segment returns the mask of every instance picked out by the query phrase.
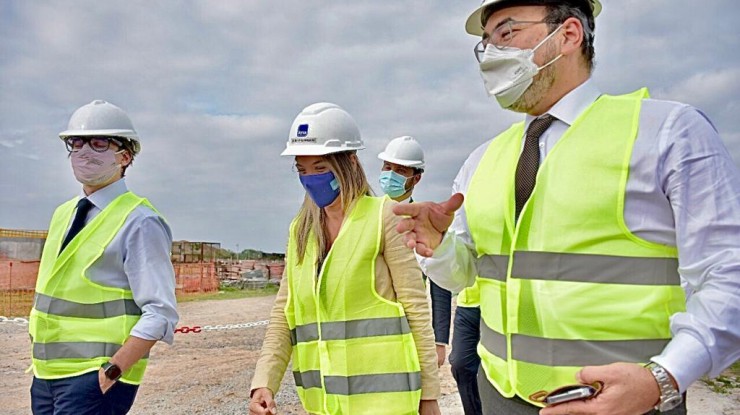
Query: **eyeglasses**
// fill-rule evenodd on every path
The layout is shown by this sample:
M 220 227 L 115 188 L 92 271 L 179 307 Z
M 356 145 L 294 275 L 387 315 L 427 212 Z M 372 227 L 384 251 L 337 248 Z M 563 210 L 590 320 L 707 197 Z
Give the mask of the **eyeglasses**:
M 101 136 L 72 136 L 66 138 L 65 140 L 66 147 L 69 152 L 76 152 L 82 149 L 83 145 L 87 143 L 88 145 L 93 151 L 102 153 L 108 150 L 111 142 L 115 143 L 120 148 L 123 143 L 119 140 L 111 137 Z
M 474 53 L 477 60 L 480 63 L 487 45 L 491 44 L 499 49 L 503 49 L 509 45 L 519 30 L 514 26 L 524 24 L 534 24 L 551 23 L 545 20 L 539 21 L 521 21 L 509 20 L 497 27 L 490 36 L 484 35 L 483 39 L 474 46 Z

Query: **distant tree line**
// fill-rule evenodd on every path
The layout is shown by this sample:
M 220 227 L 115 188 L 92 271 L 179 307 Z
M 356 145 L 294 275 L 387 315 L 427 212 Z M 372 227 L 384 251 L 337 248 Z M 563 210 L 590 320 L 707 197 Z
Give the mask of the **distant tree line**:
M 265 260 L 284 260 L 286 254 L 282 253 L 270 253 L 252 249 L 245 249 L 238 253 L 238 259 L 243 259 L 256 260 L 260 259 Z M 231 250 L 224 248 L 220 248 L 216 253 L 216 258 L 221 259 L 237 259 L 237 253 Z

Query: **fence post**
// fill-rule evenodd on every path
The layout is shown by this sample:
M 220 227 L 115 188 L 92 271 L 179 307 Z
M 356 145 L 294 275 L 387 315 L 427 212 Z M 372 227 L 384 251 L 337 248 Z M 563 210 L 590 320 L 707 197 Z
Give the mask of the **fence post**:
M 12 279 L 12 275 L 13 261 L 9 262 L 9 280 L 8 284 L 9 304 L 8 317 L 12 317 L 13 315 L 13 304 Z
M 204 292 L 203 290 L 204 262 L 202 262 L 198 265 L 200 265 L 200 275 L 199 288 L 198 292 L 200 293 Z

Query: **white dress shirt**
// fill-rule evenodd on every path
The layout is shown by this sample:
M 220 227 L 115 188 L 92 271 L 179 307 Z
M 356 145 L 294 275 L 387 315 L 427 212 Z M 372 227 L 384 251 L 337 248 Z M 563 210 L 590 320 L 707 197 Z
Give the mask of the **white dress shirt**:
M 631 158 L 625 200 L 624 217 L 629 230 L 636 235 L 649 241 L 678 247 L 679 271 L 687 297 L 686 312 L 677 313 L 671 319 L 672 339 L 660 355 L 651 358 L 672 373 L 682 392 L 703 375 L 716 376 L 740 357 L 740 173 L 723 144 L 716 129 L 703 113 L 688 105 L 668 101 L 649 99 L 643 101 L 638 134 Z M 465 209 L 461 208 L 456 212 L 454 220 L 432 258 L 417 257 L 424 272 L 441 287 L 457 292 L 473 283 L 477 274 L 475 248 L 465 216 Z M 544 159 L 566 130 L 601 94 L 590 80 L 567 94 L 547 112 L 557 118 L 540 138 L 540 161 Z M 491 140 L 471 152 L 453 183 L 453 193 L 466 193 L 472 177 Z M 527 115 L 524 132 L 534 117 Z
M 105 249 L 102 256 L 91 265 L 86 274 L 89 279 L 100 284 L 130 290 L 134 301 L 142 312 L 141 318 L 132 329 L 131 335 L 147 340 L 160 340 L 172 344 L 174 337 L 174 330 L 178 320 L 176 307 L 174 270 L 170 258 L 172 239 L 171 231 L 167 223 L 148 206 L 140 205 L 127 217 L 122 227 Z M 86 218 L 87 224 L 115 199 L 128 191 L 125 180 L 121 179 L 87 196 L 83 192 L 79 197 L 85 197 L 94 204 Z

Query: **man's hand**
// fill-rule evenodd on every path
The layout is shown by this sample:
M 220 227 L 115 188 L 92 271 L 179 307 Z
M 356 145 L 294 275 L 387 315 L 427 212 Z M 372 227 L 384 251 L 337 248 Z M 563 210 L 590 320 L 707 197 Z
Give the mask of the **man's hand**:
M 660 399 L 660 392 L 657 382 L 649 370 L 641 365 L 630 363 L 615 363 L 610 365 L 585 367 L 576 375 L 578 382 L 588 384 L 601 380 L 604 384 L 602 392 L 596 397 L 592 399 L 569 402 L 542 409 L 539 415 L 639 415 L 650 412 Z
M 436 347 L 437 361 L 438 367 L 440 367 L 444 364 L 446 356 L 446 346 L 444 345 L 437 344 Z
M 442 203 L 426 202 L 406 204 L 399 204 L 393 207 L 394 214 L 405 217 L 399 222 L 396 228 L 398 232 L 403 234 L 406 245 L 422 256 L 431 257 L 435 248 L 440 244 L 443 236 L 453 221 L 454 214 L 462 205 L 464 198 L 462 194 L 456 193 L 448 200 Z
M 101 367 L 99 370 L 99 383 L 101 391 L 104 395 L 113 385 L 115 385 L 116 381 L 112 380 L 107 377 L 106 377 L 104 369 Z
M 421 400 L 419 407 L 419 415 L 441 415 L 437 400 Z
M 273 398 L 273 393 L 270 389 L 262 387 L 254 390 L 251 397 L 249 407 L 249 415 L 258 415 L 277 414 L 277 408 Z

